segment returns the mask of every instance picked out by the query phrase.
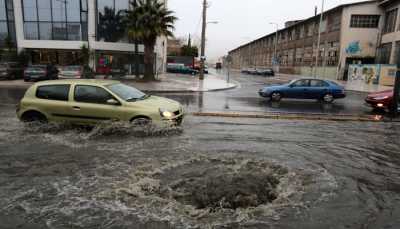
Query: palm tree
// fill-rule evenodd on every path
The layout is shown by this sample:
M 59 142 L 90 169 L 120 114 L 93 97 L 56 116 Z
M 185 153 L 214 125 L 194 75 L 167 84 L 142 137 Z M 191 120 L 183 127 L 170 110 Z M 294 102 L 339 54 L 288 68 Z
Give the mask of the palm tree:
M 125 12 L 121 10 L 117 12 L 113 8 L 105 7 L 104 9 L 104 13 L 100 13 L 99 16 L 99 27 L 98 29 L 99 37 L 103 39 L 107 42 L 118 42 L 125 34 L 124 13 Z
M 144 80 L 155 80 L 154 71 L 154 62 L 155 58 L 154 53 L 154 49 L 156 42 L 158 36 L 173 36 L 172 31 L 174 28 L 174 23 L 177 19 L 173 14 L 175 13 L 167 9 L 164 3 L 157 0 L 138 0 L 131 2 L 131 10 L 127 10 L 126 19 L 129 39 L 137 41 L 142 41 L 144 45 L 144 66 L 145 64 Z

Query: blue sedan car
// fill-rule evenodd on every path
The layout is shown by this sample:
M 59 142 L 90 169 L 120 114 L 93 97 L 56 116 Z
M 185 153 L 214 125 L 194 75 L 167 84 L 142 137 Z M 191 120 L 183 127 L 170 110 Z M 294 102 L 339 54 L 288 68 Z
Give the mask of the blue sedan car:
M 335 99 L 344 98 L 346 95 L 343 87 L 339 85 L 332 81 L 327 80 L 311 79 L 301 79 L 297 80 L 294 80 L 289 83 L 281 85 L 274 85 L 265 87 L 259 91 L 259 95 L 266 98 L 269 98 L 273 101 L 279 101 L 283 98 L 306 99 L 314 99 L 321 100 L 327 103 L 332 103 Z

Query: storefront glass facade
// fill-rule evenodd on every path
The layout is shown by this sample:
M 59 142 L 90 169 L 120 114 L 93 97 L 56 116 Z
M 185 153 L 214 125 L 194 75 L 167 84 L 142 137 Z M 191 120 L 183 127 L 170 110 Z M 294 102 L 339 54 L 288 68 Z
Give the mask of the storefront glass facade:
M 13 1 L 11 0 L 0 0 L 0 43 L 3 47 L 4 43 L 4 41 L 8 36 L 14 44 L 16 40 L 15 35 L 15 27 L 14 18 L 13 5 Z
M 60 40 L 83 41 L 87 41 L 88 37 L 88 25 L 87 21 L 88 15 L 88 11 L 87 0 L 22 0 L 23 5 L 24 25 L 24 31 L 25 39 L 30 40 Z
M 136 59 L 133 53 L 120 52 L 102 51 L 98 51 L 96 54 L 96 69 L 99 74 L 105 74 L 113 69 L 120 69 L 124 71 L 127 75 L 135 75 L 135 65 L 136 67 L 135 61 Z M 139 64 L 139 73 L 142 74 L 144 73 L 144 60 L 143 55 L 139 55 L 137 59 Z
M 48 64 L 50 63 L 62 66 L 73 65 L 78 65 L 80 64 L 79 59 L 80 55 L 79 51 L 64 50 L 42 49 L 29 49 L 27 50 L 30 56 L 31 64 Z

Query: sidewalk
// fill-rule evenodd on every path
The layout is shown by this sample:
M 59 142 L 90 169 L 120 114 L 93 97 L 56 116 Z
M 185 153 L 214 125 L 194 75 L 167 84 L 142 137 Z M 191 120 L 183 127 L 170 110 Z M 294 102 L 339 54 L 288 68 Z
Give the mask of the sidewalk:
M 143 91 L 162 92 L 204 92 L 226 90 L 232 89 L 237 87 L 238 85 L 234 83 L 227 83 L 223 78 L 216 75 L 210 74 L 206 74 L 204 80 L 200 81 L 198 75 L 194 76 L 190 75 L 172 74 L 168 73 L 160 76 L 159 79 L 161 81 L 149 82 L 137 82 L 129 80 L 130 76 L 127 76 L 124 82 L 137 88 Z
M 121 79 L 116 79 L 133 86 L 140 90 L 147 92 L 174 93 L 204 92 L 211 91 L 227 90 L 232 89 L 237 87 L 238 85 L 234 83 L 228 83 L 222 78 L 218 76 L 210 74 L 206 74 L 204 81 L 199 81 L 198 76 L 175 74 L 164 74 L 159 77 L 159 81 L 149 82 L 138 82 L 134 81 L 134 76 L 126 76 Z M 22 80 L 5 80 L 0 82 L 0 88 L 19 88 L 26 89 L 34 83 L 32 82 L 25 82 Z M 97 76 L 96 79 L 100 79 L 104 78 L 104 76 Z

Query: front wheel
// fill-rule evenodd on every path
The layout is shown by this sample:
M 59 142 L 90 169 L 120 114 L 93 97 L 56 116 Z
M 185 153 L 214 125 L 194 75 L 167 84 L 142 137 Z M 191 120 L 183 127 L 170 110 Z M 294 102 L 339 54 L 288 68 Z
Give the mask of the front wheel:
M 331 94 L 325 94 L 323 97 L 323 101 L 326 103 L 332 103 L 334 100 L 334 96 Z
M 136 118 L 132 120 L 131 119 L 131 123 L 135 126 L 147 126 L 151 124 L 151 119 L 143 117 L 139 117 L 141 118 Z
M 273 101 L 278 102 L 282 99 L 282 94 L 278 92 L 273 92 L 270 97 L 271 97 L 272 102 Z

